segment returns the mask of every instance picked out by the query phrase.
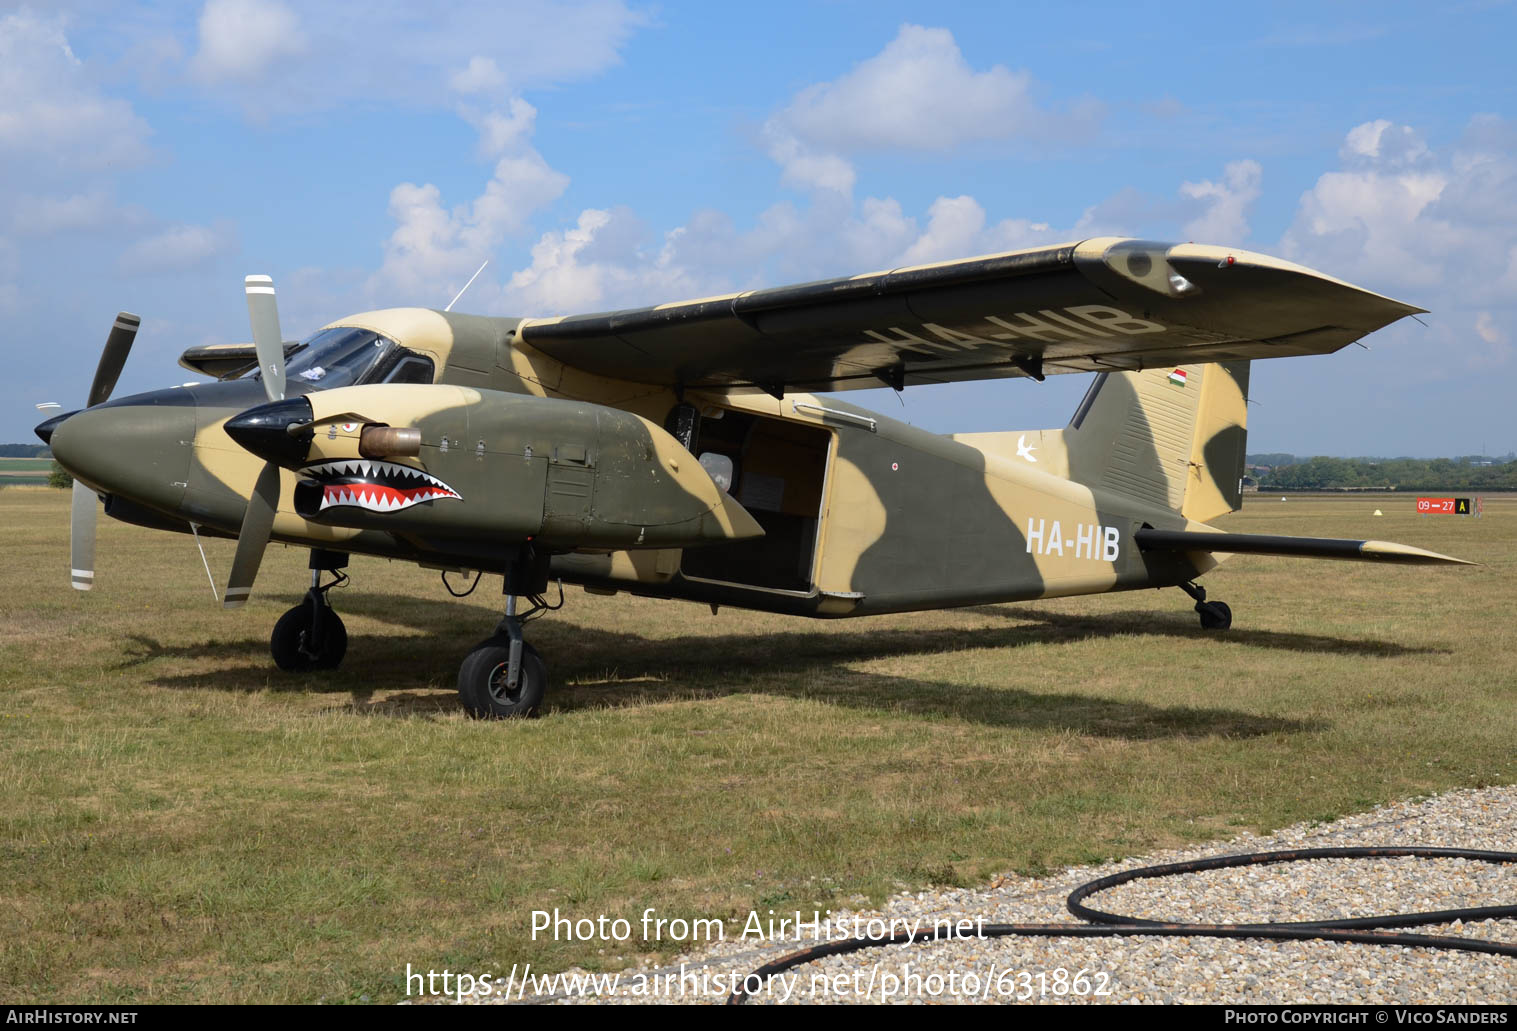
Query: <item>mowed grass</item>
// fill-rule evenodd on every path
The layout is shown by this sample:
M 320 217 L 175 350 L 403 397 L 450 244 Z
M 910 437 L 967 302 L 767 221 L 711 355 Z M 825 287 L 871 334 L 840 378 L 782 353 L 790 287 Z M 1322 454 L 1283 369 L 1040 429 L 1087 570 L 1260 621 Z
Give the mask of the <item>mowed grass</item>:
M 0 487 L 23 485 L 45 485 L 51 472 L 52 462 L 48 459 L 0 458 Z
M 434 573 L 359 557 L 352 588 L 332 594 L 351 635 L 343 670 L 307 679 L 278 673 L 267 655 L 268 630 L 306 585 L 305 551 L 273 548 L 252 603 L 238 613 L 215 609 L 192 539 L 101 521 L 96 590 L 82 595 L 68 588 L 68 494 L 59 490 L 0 490 L 4 589 L 0 608 L 0 1000 L 64 1002 L 328 1002 L 403 998 L 403 969 L 609 968 L 678 949 L 675 942 L 579 943 L 531 939 L 533 909 L 583 916 L 745 917 L 750 910 L 804 910 L 931 884 L 974 884 L 1000 871 L 1033 872 L 1356 811 L 1396 798 L 1517 779 L 1513 611 L 1517 598 L 1517 500 L 1487 500 L 1484 519 L 1415 516 L 1412 497 L 1256 498 L 1219 525 L 1235 531 L 1394 539 L 1472 559 L 1481 567 L 1441 569 L 1238 557 L 1202 581 L 1235 612 L 1229 633 L 1200 632 L 1188 598 L 1172 590 L 826 623 L 568 590 L 566 608 L 529 628 L 554 678 L 545 715 L 533 721 L 483 724 L 462 717 L 453 692 L 458 661 L 498 618 L 500 579 L 488 577 L 466 602 L 447 598 Z M 233 544 L 211 541 L 211 568 L 224 579 Z

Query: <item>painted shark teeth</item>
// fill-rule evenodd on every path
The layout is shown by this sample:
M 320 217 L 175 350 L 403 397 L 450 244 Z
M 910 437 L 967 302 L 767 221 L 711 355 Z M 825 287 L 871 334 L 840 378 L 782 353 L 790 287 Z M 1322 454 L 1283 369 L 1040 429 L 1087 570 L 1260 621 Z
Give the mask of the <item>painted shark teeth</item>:
M 319 510 L 337 507 L 355 507 L 379 513 L 394 513 L 424 502 L 442 499 L 462 500 L 460 495 L 443 481 L 421 470 L 401 464 L 368 459 L 352 459 L 326 462 L 304 467 L 302 472 L 321 483 L 324 488 Z

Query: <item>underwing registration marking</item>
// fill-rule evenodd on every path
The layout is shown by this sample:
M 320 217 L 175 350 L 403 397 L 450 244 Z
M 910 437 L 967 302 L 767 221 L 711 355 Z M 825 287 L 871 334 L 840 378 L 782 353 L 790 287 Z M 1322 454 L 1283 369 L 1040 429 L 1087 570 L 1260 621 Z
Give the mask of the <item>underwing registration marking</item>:
M 1165 326 L 1114 307 L 1103 305 L 1082 305 L 1055 310 L 1051 309 L 982 317 L 984 328 L 977 332 L 964 332 L 933 323 L 923 323 L 921 328 L 930 338 L 900 327 L 889 327 L 889 335 L 873 329 L 864 331 L 871 341 L 896 345 L 904 344 L 933 353 L 951 354 L 1023 339 L 1046 344 L 1108 340 L 1125 336 L 1165 332 Z

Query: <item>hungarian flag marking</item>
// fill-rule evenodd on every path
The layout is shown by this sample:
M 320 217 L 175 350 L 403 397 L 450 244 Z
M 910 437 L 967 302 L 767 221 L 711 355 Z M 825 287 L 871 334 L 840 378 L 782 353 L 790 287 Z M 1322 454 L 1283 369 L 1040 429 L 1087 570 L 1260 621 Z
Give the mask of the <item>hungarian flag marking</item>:
M 1187 382 L 1187 374 L 1184 370 L 1176 369 L 1169 374 L 1168 379 L 1170 383 L 1183 388 Z

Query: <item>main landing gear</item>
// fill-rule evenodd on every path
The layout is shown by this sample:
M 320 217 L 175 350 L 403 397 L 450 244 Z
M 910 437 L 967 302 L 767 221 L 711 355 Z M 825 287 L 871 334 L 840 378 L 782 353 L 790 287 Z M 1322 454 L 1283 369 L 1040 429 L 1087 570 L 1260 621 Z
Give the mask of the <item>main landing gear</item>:
M 1226 630 L 1230 628 L 1232 620 L 1231 610 L 1226 603 L 1219 601 L 1206 602 L 1206 592 L 1204 588 L 1190 582 L 1184 582 L 1178 586 L 1196 601 L 1195 610 L 1199 616 L 1201 627 L 1206 630 Z
M 349 578 L 341 571 L 350 560 L 347 554 L 312 548 L 310 555 L 311 585 L 303 602 L 284 613 L 274 626 L 270 643 L 272 656 L 277 666 L 284 671 L 298 673 L 334 669 L 340 664 L 347 648 L 347 636 L 344 624 L 328 603 L 327 591 L 346 582 Z M 321 581 L 323 571 L 334 573 L 334 579 L 324 585 Z
M 506 612 L 492 636 L 476 645 L 462 663 L 458 677 L 458 692 L 464 708 L 473 718 L 494 719 L 531 716 L 541 703 L 548 686 L 548 675 L 545 663 L 535 648 L 524 640 L 522 626 L 534 617 L 562 606 L 562 596 L 557 604 L 549 604 L 542 598 L 547 586 L 548 555 L 539 555 L 530 545 L 524 545 L 505 573 Z M 524 612 L 518 612 L 518 600 L 524 596 L 531 606 Z

